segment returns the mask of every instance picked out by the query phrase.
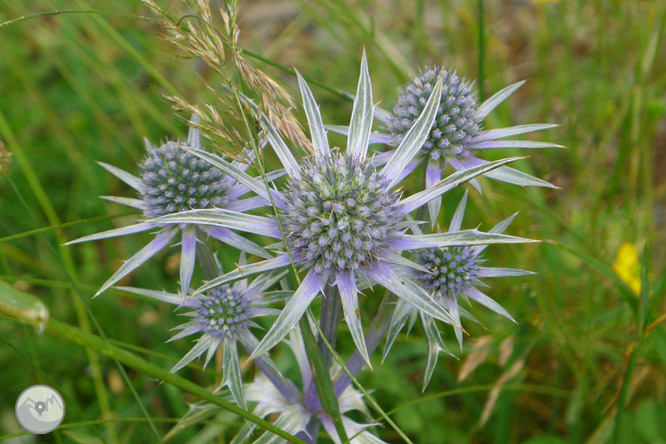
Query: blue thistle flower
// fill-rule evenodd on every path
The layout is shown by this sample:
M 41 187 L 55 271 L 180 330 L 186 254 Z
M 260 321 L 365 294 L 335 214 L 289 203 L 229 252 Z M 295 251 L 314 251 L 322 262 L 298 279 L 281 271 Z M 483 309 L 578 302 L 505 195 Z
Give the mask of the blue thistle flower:
M 422 154 L 434 161 L 447 157 L 462 158 L 470 157 L 472 153 L 468 147 L 472 145 L 474 140 L 482 131 L 483 125 L 482 119 L 477 114 L 478 102 L 470 81 L 443 67 L 427 67 L 402 88 L 387 123 L 387 129 L 391 136 L 390 145 L 397 146 L 419 116 L 440 74 L 443 80 L 442 94 L 436 118 L 428 138 L 422 148 Z
M 443 304 L 456 323 L 461 324 L 461 313 L 469 318 L 475 319 L 459 305 L 459 299 L 476 302 L 515 322 L 511 316 L 502 306 L 479 290 L 477 286 L 486 286 L 478 279 L 507 276 L 520 276 L 534 274 L 529 271 L 507 268 L 484 267 L 481 253 L 488 245 L 479 245 L 475 246 L 449 247 L 421 250 L 415 253 L 417 263 L 423 267 L 422 271 L 415 272 L 417 281 L 427 290 L 434 299 Z M 384 352 L 385 358 L 398 334 L 410 319 L 420 318 L 429 344 L 429 356 L 425 377 L 424 390 L 432 376 L 439 352 L 444 351 L 450 354 L 444 345 L 435 323 L 435 318 L 424 312 L 418 312 L 400 300 L 393 315 Z M 467 200 L 467 193 L 465 193 L 455 212 L 449 227 L 449 232 L 460 232 L 463 217 Z M 518 213 L 516 213 L 490 229 L 489 233 L 503 233 Z M 455 328 L 454 332 L 461 348 L 463 341 L 462 330 Z M 414 227 L 416 231 L 420 231 L 418 227 Z
M 406 269 L 424 270 L 421 266 L 402 256 L 403 252 L 428 248 L 528 241 L 521 238 L 469 230 L 455 233 L 412 235 L 405 232 L 413 223 L 407 215 L 445 192 L 470 179 L 514 160 L 505 159 L 456 173 L 425 190 L 403 199 L 392 189 L 397 185 L 404 170 L 421 148 L 435 119 L 442 88 L 441 78 L 435 85 L 421 115 L 382 168 L 377 168 L 376 160 L 367 156 L 374 110 L 367 61 L 364 54 L 357 93 L 353 108 L 346 151 L 342 153 L 330 149 L 319 110 L 311 91 L 302 77 L 298 77 L 315 153 L 301 166 L 267 119 L 262 120 L 268 139 L 288 173 L 288 184 L 284 193 L 272 189 L 275 205 L 282 211 L 287 240 L 294 262 L 306 272 L 305 277 L 253 354 L 260 355 L 278 344 L 294 327 L 312 302 L 328 284 L 337 286 L 345 319 L 359 352 L 369 363 L 359 311 L 359 286 L 382 286 L 413 306 L 445 322 L 461 327 L 427 291 L 411 279 Z M 166 223 L 198 223 L 237 229 L 283 239 L 278 222 L 274 217 L 242 216 L 233 212 L 213 209 L 192 211 L 159 217 L 153 222 Z M 275 258 L 247 266 L 210 281 L 196 291 L 201 292 L 240 277 L 290 265 L 290 254 L 282 253 Z
M 226 180 L 223 173 L 209 163 L 184 150 L 180 149 L 177 142 L 168 142 L 158 148 L 149 149 L 147 156 L 140 166 L 142 170 L 141 176 L 142 184 L 140 196 L 146 218 L 152 218 L 196 208 L 223 208 L 230 202 L 227 194 L 233 183 Z
M 478 272 L 479 265 L 471 247 L 450 247 L 441 249 L 428 249 L 420 251 L 416 254 L 417 258 L 417 263 L 429 271 L 419 273 L 418 277 L 425 289 L 432 293 L 462 294 L 473 284 Z
M 228 386 L 236 402 L 245 407 L 242 378 L 239 362 L 239 343 L 249 354 L 255 349 L 258 341 L 250 329 L 260 327 L 252 320 L 259 317 L 279 315 L 280 311 L 267 306 L 283 297 L 282 292 L 267 292 L 285 273 L 262 275 L 250 283 L 246 280 L 241 280 L 231 284 L 227 284 L 192 297 L 184 297 L 180 294 L 129 287 L 117 287 L 122 290 L 163 301 L 190 310 L 183 314 L 190 320 L 175 328 L 179 332 L 168 341 L 172 341 L 195 335 L 200 335 L 194 346 L 170 371 L 175 372 L 181 369 L 205 353 L 204 369 L 217 352 L 221 349 L 223 356 L 223 369 L 222 386 Z M 270 359 L 265 355 L 258 359 L 260 367 L 273 377 L 278 379 L 274 383 L 282 388 L 287 387 L 291 392 L 295 392 L 295 387 L 287 382 L 279 373 Z
M 327 270 L 357 270 L 361 265 L 369 263 L 389 247 L 389 240 L 397 230 L 395 228 L 399 218 L 392 209 L 399 199 L 398 193 L 389 191 L 388 180 L 358 158 L 332 152 L 315 161 L 308 159 L 302 167 L 301 180 L 291 181 L 286 192 L 287 211 L 283 219 L 292 253 L 303 261 L 308 268 L 312 266 L 316 272 L 323 273 Z
M 545 148 L 562 146 L 550 143 L 514 140 L 498 140 L 511 136 L 552 128 L 558 126 L 554 124 L 533 124 L 483 131 L 483 120 L 492 110 L 526 82 L 522 81 L 505 88 L 479 105 L 470 81 L 461 77 L 442 66 L 436 66 L 431 68 L 426 68 L 402 87 L 391 113 L 383 112 L 376 114 L 385 123 L 390 137 L 373 137 L 372 141 L 385 142 L 395 147 L 408 131 L 415 120 L 414 113 L 420 113 L 424 106 L 424 98 L 434 86 L 438 77 L 442 76 L 444 84 L 436 120 L 418 158 L 413 161 L 407 171 L 412 171 L 424 157 L 428 159 L 427 181 L 433 183 L 440 180 L 444 164 L 450 164 L 457 172 L 485 163 L 475 156 L 486 149 L 507 148 Z M 484 174 L 486 177 L 522 186 L 530 186 L 555 187 L 547 182 L 506 166 Z
M 71 244 L 125 235 L 158 229 L 155 239 L 126 261 L 95 295 L 99 295 L 168 245 L 177 234 L 181 233 L 181 244 L 180 280 L 182 294 L 188 292 L 194 268 L 197 242 L 206 237 L 211 236 L 242 251 L 263 257 L 271 257 L 264 249 L 227 228 L 192 224 L 157 223 L 148 219 L 198 208 L 206 209 L 219 208 L 242 212 L 269 204 L 267 200 L 259 196 L 239 199 L 251 190 L 242 183 L 247 165 L 236 161 L 229 163 L 217 156 L 203 151 L 199 130 L 191 127 L 186 141 L 169 141 L 158 147 L 146 141 L 147 155 L 141 163 L 141 177 L 137 177 L 116 167 L 100 162 L 101 166 L 136 190 L 139 199 L 104 195 L 105 199 L 141 210 L 146 220 L 136 224 L 83 237 L 67 243 Z M 198 124 L 198 119 L 195 115 L 191 121 Z

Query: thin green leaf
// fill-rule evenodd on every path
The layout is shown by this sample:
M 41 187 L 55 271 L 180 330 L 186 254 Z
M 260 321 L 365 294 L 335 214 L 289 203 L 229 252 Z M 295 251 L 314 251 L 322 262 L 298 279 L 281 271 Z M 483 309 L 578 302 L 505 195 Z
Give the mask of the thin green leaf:
M 85 332 L 61 322 L 54 320 L 48 320 L 46 324 L 46 331 L 118 361 L 140 372 L 163 381 L 201 398 L 254 423 L 263 428 L 293 443 L 300 444 L 306 444 L 304 441 L 282 430 L 264 419 L 260 418 L 196 384 L 147 361 L 132 353 L 111 344 L 98 336 Z M 13 308 L 14 304 L 0 303 L 0 312 L 9 315 L 34 326 L 39 326 L 42 321 Z M 20 303 L 32 304 L 34 301 L 25 294 L 21 292 Z M 5 301 L 5 293 L 0 291 L 0 301 Z

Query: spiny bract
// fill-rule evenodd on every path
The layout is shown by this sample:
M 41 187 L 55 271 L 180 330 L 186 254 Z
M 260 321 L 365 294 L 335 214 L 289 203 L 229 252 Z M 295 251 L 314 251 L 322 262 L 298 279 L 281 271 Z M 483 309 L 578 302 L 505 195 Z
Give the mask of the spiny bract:
M 371 263 L 375 254 L 385 248 L 398 219 L 393 213 L 393 206 L 398 200 L 398 194 L 390 191 L 386 180 L 371 167 L 352 156 L 333 152 L 320 159 L 306 161 L 303 166 L 301 180 L 292 180 L 288 187 L 287 214 L 284 218 L 289 236 L 290 246 L 298 257 L 313 264 L 317 273 L 348 269 L 355 270 L 361 265 Z
M 443 295 L 456 296 L 465 292 L 473 283 L 477 276 L 479 265 L 478 258 L 470 247 L 453 247 L 449 248 L 424 250 L 418 253 L 417 258 L 419 264 L 430 271 L 430 273 L 420 273 L 419 278 L 422 282 L 423 288 L 436 295 Z
M 198 298 L 195 307 L 196 318 L 202 331 L 219 339 L 230 338 L 236 338 L 239 332 L 243 329 L 247 327 L 249 317 L 248 308 L 248 301 L 244 299 L 241 293 L 228 284 L 208 292 L 207 296 L 202 296 Z
M 471 154 L 466 147 L 472 144 L 472 140 L 482 131 L 482 121 L 476 114 L 478 105 L 477 100 L 472 88 L 473 83 L 442 67 L 428 67 L 423 70 L 414 78 L 402 88 L 398 98 L 393 107 L 393 112 L 388 121 L 388 129 L 393 139 L 391 145 L 397 146 L 422 112 L 441 72 L 443 77 L 443 85 L 441 98 L 436 118 L 429 135 L 421 150 L 432 159 L 436 160 L 442 157 L 467 157 Z
M 204 209 L 216 207 L 222 207 L 230 200 L 224 195 L 231 184 L 224 181 L 224 174 L 208 162 L 180 148 L 177 142 L 167 142 L 158 148 L 149 150 L 148 155 L 141 164 L 142 172 L 141 176 L 142 180 L 141 197 L 144 204 L 144 212 L 147 218 L 152 218 L 193 209 Z

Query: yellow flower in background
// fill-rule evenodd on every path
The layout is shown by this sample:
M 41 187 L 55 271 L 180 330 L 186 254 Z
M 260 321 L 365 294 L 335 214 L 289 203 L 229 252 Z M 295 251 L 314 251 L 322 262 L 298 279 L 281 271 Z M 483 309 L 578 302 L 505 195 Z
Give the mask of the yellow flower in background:
M 637 294 L 640 294 L 641 286 L 641 282 L 640 271 L 641 267 L 638 258 L 638 251 L 636 245 L 630 242 L 625 242 L 620 246 L 615 263 L 613 265 L 613 269 L 618 276 Z

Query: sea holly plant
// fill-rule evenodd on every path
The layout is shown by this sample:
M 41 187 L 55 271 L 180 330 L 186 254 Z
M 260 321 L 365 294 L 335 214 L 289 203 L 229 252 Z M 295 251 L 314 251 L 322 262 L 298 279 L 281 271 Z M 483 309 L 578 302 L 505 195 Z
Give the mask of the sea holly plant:
M 439 352 L 445 349 L 438 322 L 450 326 L 462 348 L 464 318 L 473 318 L 464 305 L 472 300 L 512 320 L 506 309 L 483 292 L 482 278 L 527 275 L 525 270 L 486 267 L 481 254 L 488 245 L 535 242 L 505 233 L 515 214 L 487 231 L 461 228 L 468 197 L 465 193 L 444 233 L 439 230 L 440 200 L 455 188 L 484 176 L 521 185 L 550 186 L 546 182 L 507 167 L 519 157 L 487 161 L 474 157 L 485 149 L 505 147 L 545 148 L 555 144 L 500 139 L 553 126 L 537 125 L 484 131 L 483 118 L 520 85 L 510 86 L 479 106 L 469 82 L 442 68 L 425 70 L 406 87 L 390 114 L 375 107 L 367 58 L 363 52 L 358 83 L 348 127 L 325 126 L 318 105 L 306 79 L 296 73 L 310 139 L 290 138 L 301 150 L 289 146 L 265 102 L 259 105 L 227 81 L 222 89 L 239 111 L 235 118 L 245 122 L 247 142 L 231 161 L 205 148 L 201 136 L 197 106 L 184 107 L 193 113 L 187 140 L 167 141 L 157 147 L 149 143 L 137 176 L 106 164 L 101 166 L 136 190 L 137 197 L 106 197 L 141 211 L 139 223 L 73 240 L 70 244 L 155 230 L 157 237 L 124 263 L 96 294 L 109 289 L 180 236 L 180 278 L 168 291 L 124 286 L 116 288 L 172 305 L 182 320 L 170 341 L 196 340 L 170 371 L 183 373 L 200 358 L 205 368 L 215 361 L 221 382 L 215 392 L 301 440 L 315 444 L 321 428 L 335 443 L 382 443 L 371 431 L 373 423 L 356 423 L 359 412 L 368 416 L 367 402 L 406 442 L 410 441 L 354 377 L 366 366 L 371 367 L 372 357 L 385 337 L 384 359 L 402 331 L 420 319 L 429 347 L 424 385 L 434 374 Z M 243 423 L 233 442 L 288 442 L 269 431 L 260 431 L 251 423 Z M 289 379 L 284 357 L 273 359 L 285 348 L 291 349 L 301 376 L 299 385 Z M 401 184 L 425 160 L 426 175 L 415 192 Z M 341 350 L 337 341 L 340 322 L 345 322 L 354 345 L 353 350 Z M 327 129 L 343 132 L 347 136 L 344 148 L 329 145 Z M 249 384 L 240 355 L 247 354 L 257 377 Z M 270 147 L 282 164 L 271 171 L 263 154 Z M 364 309 L 363 298 L 378 298 L 379 309 L 373 314 Z M 385 133 L 373 132 L 375 118 L 383 122 Z M 210 17 L 204 13 L 205 35 L 211 37 Z M 225 273 L 218 258 L 237 264 Z M 379 141 L 391 148 L 377 152 L 370 148 Z M 195 53 L 205 51 L 206 39 L 198 41 Z M 197 283 L 197 264 L 207 280 Z M 234 28 L 233 14 L 227 16 L 225 27 Z M 454 166 L 452 174 L 444 174 L 445 163 Z M 191 35 L 179 28 L 180 38 L 187 39 Z M 207 125 L 214 124 L 209 106 Z M 431 220 L 423 221 L 425 207 Z M 229 131 L 229 126 L 220 126 L 218 132 Z M 233 135 L 236 145 L 244 138 Z
M 314 299 L 330 287 L 336 289 L 330 312 L 321 316 L 336 316 L 340 306 L 358 351 L 369 364 L 369 355 L 364 338 L 358 298 L 360 286 L 372 287 L 379 285 L 413 307 L 457 328 L 461 328 L 446 309 L 409 276 L 408 270 L 424 268 L 401 254 L 430 248 L 525 242 L 530 240 L 501 234 L 467 230 L 447 233 L 411 234 L 407 232 L 410 224 L 407 215 L 464 182 L 517 159 L 512 158 L 480 165 L 452 175 L 415 194 L 403 199 L 393 191 L 405 169 L 423 146 L 436 116 L 442 89 L 442 79 L 438 80 L 420 116 L 383 167 L 377 167 L 368 154 L 374 107 L 367 61 L 364 55 L 350 123 L 350 130 L 345 151 L 330 148 L 318 107 L 306 82 L 299 75 L 299 84 L 314 146 L 314 155 L 299 163 L 275 131 L 268 131 L 268 138 L 288 174 L 287 185 L 283 191 L 270 190 L 281 214 L 277 217 L 256 217 L 241 225 L 237 223 L 240 214 L 230 210 L 200 209 L 165 215 L 151 220 L 152 223 L 209 225 L 216 227 L 234 228 L 256 234 L 264 234 L 286 240 L 285 252 L 251 268 L 256 272 L 287 265 L 292 261 L 306 275 L 254 352 L 255 357 L 272 349 L 295 327 Z M 252 271 L 242 268 L 237 272 L 214 279 L 195 292 L 199 293 Z

